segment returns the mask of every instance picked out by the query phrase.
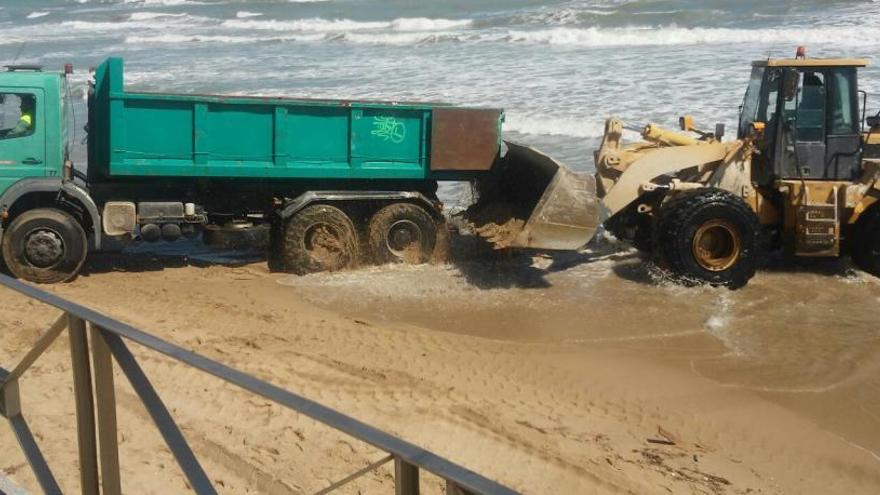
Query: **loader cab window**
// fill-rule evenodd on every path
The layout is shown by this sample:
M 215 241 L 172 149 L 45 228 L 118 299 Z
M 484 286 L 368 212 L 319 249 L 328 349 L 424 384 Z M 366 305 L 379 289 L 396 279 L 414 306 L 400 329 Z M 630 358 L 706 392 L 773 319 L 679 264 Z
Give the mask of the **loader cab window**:
M 782 89 L 785 93 L 783 110 L 784 122 L 780 128 L 782 133 L 775 149 L 776 171 L 780 178 L 789 178 L 843 180 L 853 180 L 860 175 L 860 143 L 856 71 L 855 67 L 785 68 L 786 74 Z
M 859 111 L 856 83 L 856 68 L 844 68 L 836 70 L 829 75 L 830 95 L 829 135 L 847 135 L 858 134 L 860 130 L 858 115 Z
M 827 93 L 824 74 L 817 72 L 804 72 L 799 96 L 797 100 L 796 121 L 796 140 L 802 142 L 824 142 L 825 132 L 826 98 Z
M 33 134 L 36 127 L 36 99 L 34 95 L 25 93 L 0 93 L 0 139 L 13 139 L 28 136 Z
M 753 67 L 748 86 L 741 109 L 740 118 L 738 129 L 738 138 L 741 139 L 748 135 L 750 125 L 755 121 L 758 120 L 757 115 L 761 98 L 761 89 L 764 77 L 765 67 Z

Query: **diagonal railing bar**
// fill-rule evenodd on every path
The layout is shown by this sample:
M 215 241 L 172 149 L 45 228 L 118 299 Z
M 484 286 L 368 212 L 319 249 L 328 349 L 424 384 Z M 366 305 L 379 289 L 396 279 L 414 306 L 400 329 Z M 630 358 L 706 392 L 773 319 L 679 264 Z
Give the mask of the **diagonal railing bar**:
M 394 459 L 394 455 L 388 455 L 351 474 L 340 480 L 333 483 L 327 487 L 315 493 L 315 495 L 326 495 L 338 489 L 352 481 L 378 468 Z
M 8 420 L 26 458 L 31 467 L 44 494 L 49 495 L 61 495 L 62 492 L 43 455 L 24 417 L 20 414 L 16 414 L 8 417 Z
M 67 326 L 68 322 L 67 314 L 62 313 L 45 333 L 44 332 L 34 345 L 25 355 L 12 371 L 5 379 L 4 382 L 18 379 L 42 354 L 55 340 Z
M 454 486 L 467 492 L 486 495 L 516 495 L 515 491 L 431 452 L 321 404 L 171 343 L 93 310 L 1 274 L 0 284 L 87 321 L 100 328 L 105 337 L 121 337 L 200 370 L 306 416 L 393 455 L 395 462 L 395 472 L 401 474 L 401 479 L 396 479 L 396 492 L 409 495 L 418 494 L 418 469 L 423 469 L 447 481 L 450 486 Z M 129 359 L 135 359 L 128 351 Z
M 173 454 L 194 491 L 198 494 L 213 495 L 217 493 L 175 422 L 131 352 L 119 336 L 105 331 L 100 332 L 108 345 L 113 356 L 144 405 L 160 432 L 167 445 Z

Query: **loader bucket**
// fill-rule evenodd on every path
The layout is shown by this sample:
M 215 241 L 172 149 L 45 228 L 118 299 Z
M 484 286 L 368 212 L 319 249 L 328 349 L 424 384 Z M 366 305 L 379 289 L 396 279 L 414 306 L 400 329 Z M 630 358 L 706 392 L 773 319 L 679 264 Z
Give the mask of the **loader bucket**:
M 512 247 L 554 250 L 575 250 L 585 245 L 594 235 L 599 225 L 599 210 L 594 176 L 576 173 L 543 153 L 529 147 L 506 142 L 509 152 L 493 166 L 488 176 L 476 182 L 477 201 L 465 214 L 475 231 L 499 249 Z

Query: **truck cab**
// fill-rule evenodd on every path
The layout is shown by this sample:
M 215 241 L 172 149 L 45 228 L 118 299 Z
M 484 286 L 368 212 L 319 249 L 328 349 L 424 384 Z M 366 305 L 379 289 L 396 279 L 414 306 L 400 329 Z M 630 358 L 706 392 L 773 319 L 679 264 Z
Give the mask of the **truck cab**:
M 69 151 L 67 146 L 68 128 L 66 114 L 68 110 L 67 100 L 64 95 L 66 82 L 63 74 L 43 72 L 36 67 L 25 67 L 19 66 L 0 73 L 0 195 L 20 179 L 50 177 L 61 177 L 64 163 Z M 30 119 L 29 127 L 22 132 L 15 131 L 22 119 L 24 111 Z

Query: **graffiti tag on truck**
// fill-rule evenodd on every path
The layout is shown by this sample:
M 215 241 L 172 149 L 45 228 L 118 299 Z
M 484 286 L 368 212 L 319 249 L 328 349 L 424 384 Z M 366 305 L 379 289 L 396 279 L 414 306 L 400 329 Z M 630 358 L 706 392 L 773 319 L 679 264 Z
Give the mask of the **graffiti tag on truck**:
M 395 144 L 400 144 L 405 140 L 406 134 L 406 129 L 404 123 L 393 117 L 383 116 L 378 116 L 373 119 L 374 130 L 370 133 L 386 141 L 390 141 Z

